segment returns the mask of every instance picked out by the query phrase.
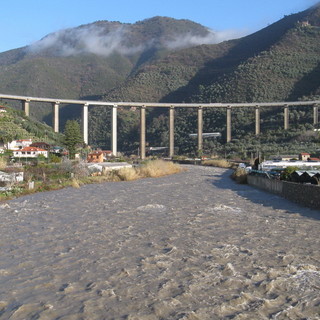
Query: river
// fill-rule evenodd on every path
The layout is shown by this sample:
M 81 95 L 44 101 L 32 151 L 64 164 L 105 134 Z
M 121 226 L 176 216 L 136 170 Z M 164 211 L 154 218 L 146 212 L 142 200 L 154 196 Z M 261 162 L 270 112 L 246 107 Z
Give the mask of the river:
M 191 320 L 222 319 L 320 319 L 320 212 L 299 206 L 275 195 L 269 194 L 246 185 L 237 185 L 229 177 L 230 171 L 219 168 L 195 166 L 185 166 L 186 171 L 175 175 L 154 179 L 86 185 L 78 189 L 71 188 L 26 196 L 0 204 L 0 319 L 57 319 L 61 320 L 96 319 L 164 320 L 177 319 Z

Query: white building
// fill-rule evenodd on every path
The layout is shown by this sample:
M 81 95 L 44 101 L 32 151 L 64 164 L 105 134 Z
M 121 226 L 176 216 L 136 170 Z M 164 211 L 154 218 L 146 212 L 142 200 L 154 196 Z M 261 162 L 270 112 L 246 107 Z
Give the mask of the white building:
M 40 155 L 42 155 L 46 157 L 47 159 L 48 155 L 48 151 L 46 150 L 34 147 L 25 147 L 25 148 L 18 150 L 14 151 L 13 154 L 14 157 L 25 158 L 36 158 Z
M 284 169 L 290 166 L 291 167 L 305 168 L 309 170 L 312 168 L 316 167 L 320 167 L 320 161 L 265 161 L 259 164 L 259 170 L 268 171 L 270 171 L 274 169 Z
M 32 139 L 21 139 L 19 140 L 13 140 L 12 142 L 8 142 L 7 145 L 7 149 L 10 150 L 17 150 L 22 149 L 26 147 L 29 147 L 32 143 Z

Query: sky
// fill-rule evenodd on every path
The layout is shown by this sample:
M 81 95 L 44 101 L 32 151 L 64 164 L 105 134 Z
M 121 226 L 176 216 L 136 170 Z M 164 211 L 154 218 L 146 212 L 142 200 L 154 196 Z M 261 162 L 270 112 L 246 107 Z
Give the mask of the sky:
M 302 11 L 318 3 L 320 0 L 0 0 L 1 15 L 0 24 L 0 52 L 2 52 L 32 44 L 48 34 L 64 29 L 94 22 L 100 20 L 119 21 L 123 23 L 132 23 L 156 16 L 164 16 L 179 19 L 188 19 L 201 24 L 215 31 L 228 31 L 243 35 L 257 31 L 277 21 L 285 16 Z

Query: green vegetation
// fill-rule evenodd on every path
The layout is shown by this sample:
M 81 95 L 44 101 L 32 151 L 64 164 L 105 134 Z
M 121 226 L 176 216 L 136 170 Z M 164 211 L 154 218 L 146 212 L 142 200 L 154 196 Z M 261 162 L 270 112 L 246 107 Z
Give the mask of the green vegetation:
M 77 121 L 73 120 L 68 120 L 66 123 L 64 133 L 64 144 L 67 148 L 69 152 L 69 155 L 70 159 L 74 159 L 76 153 L 77 147 L 84 144 L 79 124 Z
M 284 169 L 281 173 L 281 180 L 289 180 L 290 175 L 294 172 L 299 170 L 299 167 L 295 166 L 288 166 L 288 167 Z
M 0 141 L 7 142 L 11 142 L 12 140 L 23 139 L 27 139 L 31 138 L 34 142 L 39 141 L 43 141 L 48 143 L 59 144 L 63 135 L 53 132 L 52 128 L 45 124 L 37 121 L 32 120 L 28 117 L 21 111 L 16 110 L 9 107 L 6 108 L 7 112 L 0 114 Z

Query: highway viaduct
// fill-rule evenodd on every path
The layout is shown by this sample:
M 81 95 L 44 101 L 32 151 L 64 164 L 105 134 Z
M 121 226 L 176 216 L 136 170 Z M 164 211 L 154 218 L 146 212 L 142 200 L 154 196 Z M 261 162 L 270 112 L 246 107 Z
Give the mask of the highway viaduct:
M 113 155 L 117 155 L 117 107 L 135 107 L 140 109 L 140 156 L 142 160 L 146 155 L 146 109 L 160 107 L 169 109 L 169 155 L 171 158 L 174 154 L 174 112 L 176 108 L 193 108 L 197 109 L 198 121 L 197 135 L 198 143 L 198 150 L 202 150 L 203 142 L 203 108 L 224 108 L 226 111 L 226 142 L 231 142 L 231 111 L 235 108 L 253 108 L 255 115 L 255 134 L 260 135 L 260 111 L 261 107 L 274 107 L 283 108 L 284 116 L 284 128 L 286 131 L 289 127 L 289 106 L 309 106 L 313 108 L 313 125 L 319 124 L 319 110 L 320 100 L 308 101 L 279 102 L 245 103 L 156 103 L 134 102 L 113 102 L 93 101 L 61 99 L 46 98 L 10 95 L 0 94 L 0 99 L 21 101 L 23 110 L 28 117 L 29 115 L 31 102 L 38 102 L 51 103 L 53 119 L 52 124 L 55 132 L 59 132 L 59 106 L 62 104 L 71 104 L 82 105 L 82 130 L 84 142 L 88 145 L 88 116 L 89 106 L 104 106 L 112 108 L 111 122 L 112 124 L 111 133 L 111 147 Z

